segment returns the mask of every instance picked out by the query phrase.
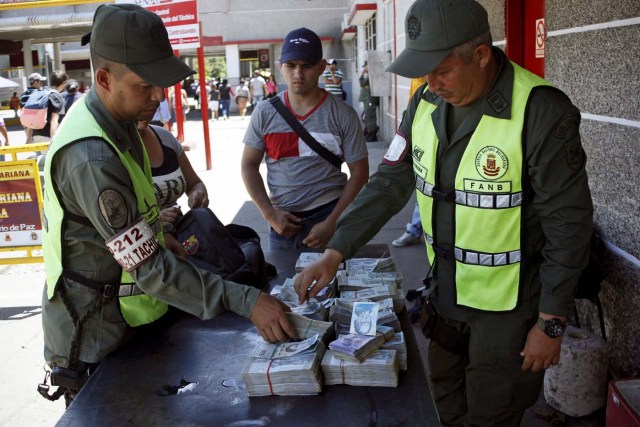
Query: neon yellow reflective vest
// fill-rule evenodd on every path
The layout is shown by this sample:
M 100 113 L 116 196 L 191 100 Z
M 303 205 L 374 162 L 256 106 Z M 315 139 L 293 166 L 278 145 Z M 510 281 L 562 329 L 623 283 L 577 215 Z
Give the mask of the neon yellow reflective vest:
M 80 139 L 92 138 L 101 139 L 112 146 L 129 173 L 137 200 L 138 206 L 151 207 L 141 214 L 154 229 L 153 221 L 158 221 L 159 211 L 154 190 L 152 184 L 150 163 L 144 150 L 144 170 L 138 165 L 129 152 L 122 153 L 100 127 L 89 110 L 83 97 L 74 104 L 74 121 L 74 126 L 61 126 L 56 134 L 55 141 L 49 148 L 45 165 L 45 183 L 52 183 L 51 170 L 52 160 L 61 148 Z M 44 194 L 44 211 L 46 219 L 43 236 L 43 253 L 46 271 L 47 297 L 51 300 L 54 296 L 56 287 L 62 278 L 63 267 L 62 262 L 62 236 L 65 213 L 52 185 L 46 184 Z M 119 297 L 120 308 L 124 319 L 131 327 L 153 322 L 166 313 L 168 305 L 146 294 Z M 134 285 L 134 281 L 130 274 L 122 269 L 120 285 Z M 160 245 L 165 245 L 161 227 L 157 226 L 155 235 Z
M 437 249 L 437 238 L 433 232 L 433 221 L 434 203 L 455 203 L 454 218 L 438 218 L 439 221 L 454 220 L 454 250 L 444 255 L 455 259 L 456 304 L 486 311 L 508 311 L 515 308 L 518 300 L 521 263 L 521 238 L 523 191 L 522 183 L 523 171 L 523 128 L 526 106 L 532 88 L 549 83 L 514 64 L 514 81 L 510 120 L 483 115 L 460 161 L 455 177 L 455 189 L 445 201 L 438 191 L 436 178 L 439 174 L 437 156 L 439 143 L 431 115 L 437 109 L 435 105 L 423 99 L 419 103 L 412 126 L 412 145 L 423 155 L 413 158 L 418 201 L 430 265 L 434 265 Z

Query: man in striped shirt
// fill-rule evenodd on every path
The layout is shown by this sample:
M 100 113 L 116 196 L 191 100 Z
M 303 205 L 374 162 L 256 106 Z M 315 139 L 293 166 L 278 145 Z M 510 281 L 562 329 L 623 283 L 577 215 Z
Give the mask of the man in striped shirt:
M 339 69 L 337 67 L 337 61 L 334 59 L 327 59 L 327 68 L 323 75 L 323 79 L 325 86 L 325 90 L 341 98 L 342 96 L 342 81 L 344 77 L 344 73 Z

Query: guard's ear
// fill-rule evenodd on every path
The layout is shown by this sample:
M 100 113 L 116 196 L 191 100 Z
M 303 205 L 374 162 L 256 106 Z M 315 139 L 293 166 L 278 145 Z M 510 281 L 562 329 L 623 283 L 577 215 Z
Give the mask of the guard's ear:
M 478 62 L 481 68 L 486 68 L 490 61 L 492 54 L 492 50 L 490 46 L 483 44 L 481 44 L 474 49 L 474 57 Z
M 95 72 L 95 84 L 107 91 L 110 91 L 111 73 L 107 69 L 103 68 L 98 68 Z

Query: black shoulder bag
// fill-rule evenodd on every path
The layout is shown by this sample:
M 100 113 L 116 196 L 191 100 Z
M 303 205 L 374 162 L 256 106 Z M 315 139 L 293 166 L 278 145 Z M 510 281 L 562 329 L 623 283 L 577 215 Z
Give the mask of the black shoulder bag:
M 341 159 L 318 142 L 315 139 L 293 115 L 281 101 L 279 96 L 275 96 L 268 100 L 276 110 L 303 141 L 319 155 L 339 170 L 341 169 Z

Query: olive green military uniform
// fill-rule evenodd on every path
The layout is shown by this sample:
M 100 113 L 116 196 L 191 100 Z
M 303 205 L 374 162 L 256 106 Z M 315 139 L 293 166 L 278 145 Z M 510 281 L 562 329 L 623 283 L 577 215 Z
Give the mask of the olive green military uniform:
M 370 134 L 373 142 L 379 129 L 377 123 L 377 108 L 379 104 L 379 97 L 373 96 L 371 94 L 369 78 L 368 76 L 361 75 L 359 79 L 361 89 L 359 100 L 363 102 L 364 114 L 364 121 L 368 139 Z
M 447 324 L 469 335 L 469 356 L 458 356 L 447 351 L 434 342 L 430 342 L 429 359 L 436 402 L 442 425 L 519 425 L 523 410 L 536 402 L 544 373 L 522 372 L 522 352 L 528 331 L 535 323 L 539 311 L 559 316 L 568 316 L 572 310 L 574 289 L 580 272 L 586 264 L 592 224 L 592 205 L 585 168 L 586 161 L 579 134 L 580 113 L 565 95 L 552 87 L 537 87 L 530 95 L 523 128 L 524 147 L 525 191 L 522 215 L 522 260 L 517 307 L 511 312 L 487 312 L 456 305 L 454 260 L 442 254 L 437 255 L 433 273 L 438 286 L 433 298 L 434 304 Z M 348 257 L 377 233 L 380 228 L 405 205 L 415 188 L 415 178 L 412 159 L 413 153 L 411 141 L 413 118 L 422 99 L 439 105 L 432 117 L 440 141 L 437 159 L 436 183 L 440 192 L 452 192 L 458 165 L 476 127 L 483 115 L 510 120 L 514 69 L 501 51 L 493 49 L 501 68 L 496 80 L 484 96 L 466 107 L 453 107 L 421 87 L 413 97 L 396 138 L 408 141 L 401 155 L 387 155 L 375 174 L 338 221 L 338 230 L 328 245 Z M 438 247 L 452 251 L 454 243 L 454 202 L 437 199 L 434 203 L 433 228 Z M 394 139 L 389 152 L 403 146 Z
M 105 240 L 135 222 L 139 216 L 137 202 L 130 176 L 121 160 L 107 142 L 96 137 L 77 141 L 61 149 L 52 160 L 51 170 L 52 182 L 44 184 L 55 186 L 58 198 L 69 214 L 89 220 L 91 226 L 72 220 L 64 220 L 62 250 L 64 268 L 98 283 L 119 283 L 122 270 L 105 245 Z M 257 289 L 223 280 L 217 275 L 199 269 L 183 258 L 176 256 L 161 246 L 155 254 L 132 272 L 137 285 L 145 293 L 159 300 L 204 319 L 212 318 L 227 309 L 248 318 L 260 293 Z M 81 362 L 96 363 L 120 346 L 131 329 L 122 317 L 117 296 L 112 298 L 98 311 L 88 318 L 82 329 L 79 356 Z M 58 294 L 49 300 L 45 289 L 43 300 L 43 324 L 45 347 L 45 358 L 49 364 L 67 367 L 73 328 L 72 320 Z M 133 123 L 118 124 L 103 105 L 93 89 L 86 97 L 87 107 L 101 128 L 122 152 L 129 151 L 141 166 L 143 162 L 143 147 Z M 62 283 L 74 308 L 81 315 L 102 295 L 90 288 L 64 276 Z M 62 126 L 72 126 L 74 122 L 74 110 L 71 110 Z

